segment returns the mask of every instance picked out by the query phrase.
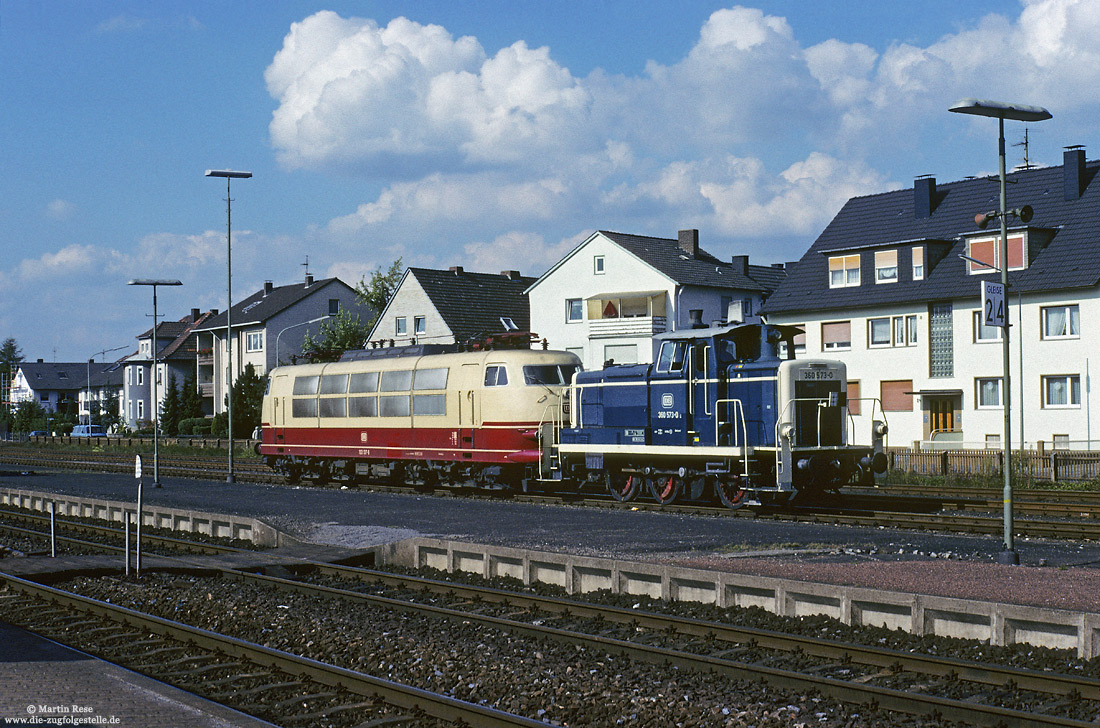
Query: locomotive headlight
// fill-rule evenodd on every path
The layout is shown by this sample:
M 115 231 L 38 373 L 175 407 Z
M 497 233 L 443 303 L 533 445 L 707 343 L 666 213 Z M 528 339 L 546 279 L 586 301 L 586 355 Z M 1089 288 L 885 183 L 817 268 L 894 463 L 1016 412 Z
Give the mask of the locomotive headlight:
M 794 426 L 790 423 L 786 423 L 780 427 L 779 433 L 782 438 L 789 440 L 793 438 L 794 432 Z
M 810 465 L 810 458 L 802 458 L 797 461 L 796 466 L 799 470 L 805 470 L 809 469 Z
M 876 436 L 883 437 L 887 434 L 889 429 L 887 423 L 879 421 L 875 423 L 874 430 Z

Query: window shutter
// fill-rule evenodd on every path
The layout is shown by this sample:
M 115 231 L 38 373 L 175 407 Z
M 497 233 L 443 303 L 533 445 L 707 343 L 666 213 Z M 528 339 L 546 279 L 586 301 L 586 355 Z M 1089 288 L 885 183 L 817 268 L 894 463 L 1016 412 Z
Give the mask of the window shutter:
M 883 411 L 912 411 L 913 407 L 913 385 L 912 380 L 902 380 L 898 381 L 881 381 L 881 397 Z
M 850 321 L 827 323 L 822 324 L 822 340 L 823 344 L 850 344 L 851 339 L 850 330 Z

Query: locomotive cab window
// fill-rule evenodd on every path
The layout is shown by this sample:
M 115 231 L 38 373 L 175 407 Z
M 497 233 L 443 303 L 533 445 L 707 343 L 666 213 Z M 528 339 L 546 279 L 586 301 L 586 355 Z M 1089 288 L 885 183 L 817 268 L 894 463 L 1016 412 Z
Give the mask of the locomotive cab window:
M 662 343 L 659 354 L 657 372 L 679 372 L 683 370 L 687 347 L 686 342 L 680 341 L 667 341 Z
M 485 375 L 484 386 L 488 387 L 505 386 L 508 384 L 508 377 L 505 365 L 487 365 Z
M 523 367 L 525 385 L 561 385 L 570 384 L 577 367 L 570 365 L 527 365 Z

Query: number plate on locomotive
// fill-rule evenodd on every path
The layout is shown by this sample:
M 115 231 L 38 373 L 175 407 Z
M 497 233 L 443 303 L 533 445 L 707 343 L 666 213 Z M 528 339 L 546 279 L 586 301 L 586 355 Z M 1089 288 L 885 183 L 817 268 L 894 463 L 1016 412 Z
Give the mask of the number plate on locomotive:
M 806 369 L 798 371 L 798 380 L 831 380 L 836 379 L 837 374 L 835 370 Z

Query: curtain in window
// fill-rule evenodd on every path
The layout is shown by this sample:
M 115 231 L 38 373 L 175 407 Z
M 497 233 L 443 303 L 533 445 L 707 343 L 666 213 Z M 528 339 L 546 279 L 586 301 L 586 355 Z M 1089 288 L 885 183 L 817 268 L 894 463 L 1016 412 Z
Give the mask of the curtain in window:
M 1047 324 L 1046 329 L 1047 336 L 1055 337 L 1067 335 L 1066 325 L 1067 321 L 1066 312 L 1066 308 L 1049 308 L 1044 310 L 1046 315 Z

